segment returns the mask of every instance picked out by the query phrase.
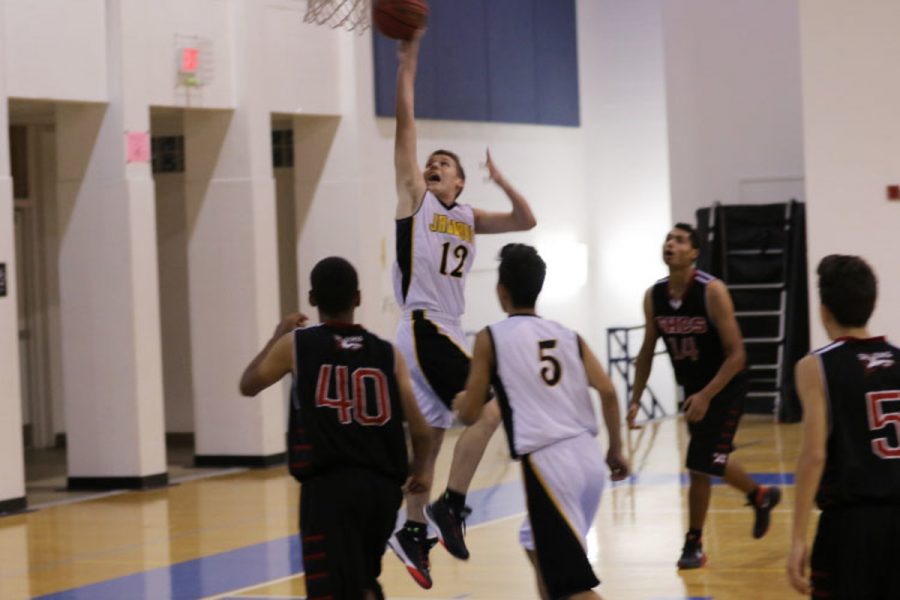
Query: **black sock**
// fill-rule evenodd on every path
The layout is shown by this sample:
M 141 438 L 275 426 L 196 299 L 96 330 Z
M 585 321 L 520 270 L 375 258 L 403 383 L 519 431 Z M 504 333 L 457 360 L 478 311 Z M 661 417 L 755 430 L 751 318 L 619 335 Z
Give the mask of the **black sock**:
M 751 505 L 756 506 L 757 504 L 757 495 L 760 489 L 759 485 L 751 491 L 747 495 L 748 500 Z
M 426 534 L 426 524 L 424 523 L 411 520 L 407 520 L 404 526 L 405 530 L 411 533 L 418 539 L 424 539 Z
M 452 508 L 458 512 L 465 508 L 465 504 L 466 494 L 457 492 L 447 488 L 441 498 Z
M 687 538 L 693 540 L 699 540 L 702 536 L 702 529 L 696 529 L 690 528 L 687 533 Z

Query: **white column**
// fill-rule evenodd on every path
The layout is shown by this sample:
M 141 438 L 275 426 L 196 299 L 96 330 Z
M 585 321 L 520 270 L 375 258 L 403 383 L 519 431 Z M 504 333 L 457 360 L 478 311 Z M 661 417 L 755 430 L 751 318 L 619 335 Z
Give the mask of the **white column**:
M 59 259 L 64 386 L 66 390 L 66 423 L 70 488 L 146 487 L 167 482 L 164 435 L 154 191 L 149 162 L 126 163 L 125 131 L 149 132 L 149 113 L 141 83 L 141 2 L 137 0 L 108 0 L 106 4 L 109 102 L 107 106 L 64 104 L 57 108 L 58 186 L 60 241 Z
M 6 294 L 0 298 L 0 357 L 0 474 L 0 513 L 25 508 L 25 496 L 21 404 L 18 346 L 18 320 L 16 298 L 16 289 L 13 194 L 11 178 L 8 127 L 8 101 L 5 87 L 6 83 L 5 61 L 0 61 L 0 265 L 5 265 L 5 280 Z M 5 13 L 3 3 L 0 3 L 0 55 L 5 55 Z
M 260 52 L 264 47 L 261 4 L 253 2 L 233 3 L 235 75 L 237 107 L 235 111 L 187 111 L 185 118 L 186 189 L 189 231 L 188 256 L 192 358 L 194 387 L 195 461 L 198 466 L 229 465 L 261 466 L 284 460 L 286 425 L 279 386 L 274 386 L 253 399 L 241 397 L 237 386 L 243 368 L 268 339 L 279 319 L 278 264 L 275 189 L 271 157 L 270 115 L 264 103 L 263 68 Z

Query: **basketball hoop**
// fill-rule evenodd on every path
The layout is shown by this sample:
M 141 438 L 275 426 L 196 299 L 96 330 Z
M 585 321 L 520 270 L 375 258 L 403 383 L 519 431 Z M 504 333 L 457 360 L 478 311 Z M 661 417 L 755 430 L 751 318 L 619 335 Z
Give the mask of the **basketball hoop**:
M 306 23 L 322 25 L 328 25 L 333 28 L 343 28 L 360 34 L 371 26 L 371 9 L 370 0 L 307 0 L 307 8 L 304 19 Z

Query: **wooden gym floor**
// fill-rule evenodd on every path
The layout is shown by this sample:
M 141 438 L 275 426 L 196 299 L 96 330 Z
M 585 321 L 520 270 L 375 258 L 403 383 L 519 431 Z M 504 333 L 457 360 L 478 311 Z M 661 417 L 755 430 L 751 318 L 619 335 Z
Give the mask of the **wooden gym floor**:
M 299 599 L 305 596 L 296 530 L 299 488 L 281 467 L 202 478 L 151 491 L 122 493 L 66 504 L 55 504 L 23 514 L 0 518 L 0 598 L 153 600 L 170 598 Z M 704 534 L 709 563 L 698 571 L 679 572 L 675 567 L 686 526 L 686 480 L 682 467 L 687 435 L 681 419 L 665 419 L 627 436 L 636 475 L 629 481 L 606 488 L 588 543 L 589 556 L 602 583 L 598 590 L 607 600 L 770 600 L 800 598 L 787 585 L 784 573 L 793 497 L 792 472 L 799 446 L 800 425 L 775 425 L 771 419 L 753 416 L 744 419 L 737 435 L 735 456 L 758 481 L 785 486 L 783 502 L 774 512 L 772 528 L 763 540 L 751 539 L 752 513 L 739 492 L 717 484 Z M 473 557 L 467 562 L 456 561 L 438 546 L 432 553 L 434 587 L 428 591 L 419 589 L 390 550 L 385 554 L 382 584 L 390 599 L 536 599 L 532 571 L 517 542 L 517 532 L 525 511 L 517 464 L 508 459 L 504 434 L 498 430 L 487 451 L 468 499 L 473 508 L 467 539 Z M 449 434 L 434 487 L 443 488 L 456 431 Z

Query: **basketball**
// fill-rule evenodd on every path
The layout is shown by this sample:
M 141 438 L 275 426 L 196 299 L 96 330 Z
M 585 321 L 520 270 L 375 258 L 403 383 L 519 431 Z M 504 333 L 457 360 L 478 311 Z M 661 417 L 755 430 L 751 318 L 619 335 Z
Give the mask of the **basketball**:
M 427 23 L 428 7 L 426 0 L 375 0 L 373 4 L 373 22 L 378 31 L 389 38 L 400 40 L 411 40 L 416 30 Z

